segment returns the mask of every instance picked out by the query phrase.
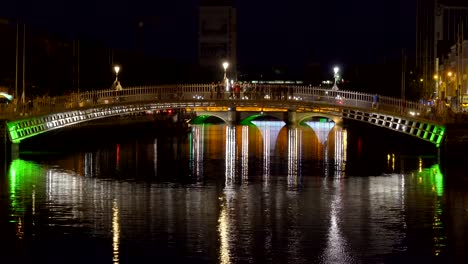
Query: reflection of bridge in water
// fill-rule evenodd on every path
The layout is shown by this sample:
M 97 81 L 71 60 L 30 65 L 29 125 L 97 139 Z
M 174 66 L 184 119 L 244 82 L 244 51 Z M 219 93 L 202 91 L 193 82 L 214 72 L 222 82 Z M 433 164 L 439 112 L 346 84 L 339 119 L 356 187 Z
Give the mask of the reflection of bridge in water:
M 300 185 L 301 171 L 301 166 L 304 152 L 310 152 L 311 145 L 305 144 L 304 132 L 309 128 L 296 126 L 285 126 L 285 123 L 281 121 L 255 121 L 255 127 L 247 125 L 237 126 L 226 126 L 222 134 L 217 136 L 222 136 L 225 141 L 225 173 L 226 183 L 245 182 L 249 181 L 249 162 L 253 156 L 261 155 L 262 179 L 263 182 L 268 183 L 270 178 L 271 167 L 273 163 L 271 159 L 280 156 L 287 161 L 287 166 L 288 184 L 291 188 L 295 188 Z M 324 127 L 320 134 L 312 133 L 310 136 L 316 135 L 320 151 L 320 155 L 318 158 L 324 166 L 324 176 L 328 176 L 341 177 L 345 171 L 347 142 L 346 130 L 339 126 L 333 127 L 333 122 L 308 122 L 311 126 Z M 193 125 L 191 143 L 192 174 L 198 179 L 203 178 L 204 170 L 204 161 L 206 158 L 204 146 L 206 145 L 205 125 Z M 286 145 L 283 149 L 287 153 L 281 153 L 277 148 L 279 141 L 279 134 L 286 131 Z M 251 153 L 252 148 L 248 145 L 253 140 L 260 140 L 261 146 L 261 153 Z M 253 134 L 248 131 L 252 129 L 258 129 L 261 138 L 251 138 Z M 325 129 L 329 131 L 325 136 Z
M 1 109 L 0 116 L 5 120 L 8 137 L 14 143 L 19 143 L 23 140 L 48 131 L 59 129 L 73 125 L 103 118 L 134 113 L 163 111 L 169 109 L 182 109 L 196 116 L 193 122 L 201 121 L 208 116 L 216 116 L 230 125 L 251 121 L 260 116 L 268 115 L 279 119 L 290 125 L 296 125 L 315 117 L 323 117 L 339 123 L 344 119 L 353 119 L 407 134 L 432 143 L 439 146 L 445 134 L 445 123 L 450 121 L 441 111 L 427 116 L 427 109 L 419 103 L 389 97 L 381 96 L 377 108 L 373 104 L 373 95 L 346 91 L 335 91 L 313 87 L 266 85 L 257 85 L 248 92 L 251 98 L 231 99 L 230 93 L 225 93 L 219 98 L 211 98 L 211 85 L 170 85 L 162 86 L 129 88 L 121 91 L 108 90 L 85 92 L 68 96 L 36 98 L 28 105 L 10 105 L 6 108 Z

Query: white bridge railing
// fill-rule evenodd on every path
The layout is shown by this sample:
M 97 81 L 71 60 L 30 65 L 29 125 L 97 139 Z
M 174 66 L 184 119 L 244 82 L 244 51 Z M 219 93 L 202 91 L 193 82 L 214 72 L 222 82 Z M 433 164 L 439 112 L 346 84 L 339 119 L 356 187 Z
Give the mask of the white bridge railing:
M 213 86 L 209 84 L 186 84 L 180 85 L 147 86 L 126 88 L 120 91 L 112 90 L 105 90 L 89 91 L 62 96 L 51 97 L 47 96 L 37 97 L 25 103 L 11 103 L 0 108 L 0 118 L 13 120 L 27 117 L 95 107 L 115 104 L 130 103 L 163 102 L 206 100 L 214 101 L 229 100 L 254 100 L 258 103 L 267 105 L 272 101 L 281 101 L 286 107 L 290 103 L 296 105 L 302 101 L 306 103 L 314 103 L 326 105 L 334 105 L 365 110 L 372 109 L 377 112 L 383 112 L 425 120 L 429 120 L 437 122 L 446 122 L 447 114 L 445 108 L 430 108 L 420 103 L 384 96 L 379 96 L 377 105 L 373 94 L 341 90 L 337 91 L 316 87 L 288 85 L 251 85 L 242 88 L 240 92 L 226 91 L 224 87 Z

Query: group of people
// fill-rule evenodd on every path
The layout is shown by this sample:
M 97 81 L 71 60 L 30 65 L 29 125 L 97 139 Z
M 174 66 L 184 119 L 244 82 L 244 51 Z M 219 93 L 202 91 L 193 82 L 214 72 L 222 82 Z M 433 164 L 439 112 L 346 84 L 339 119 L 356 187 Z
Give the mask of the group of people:
M 217 83 L 213 82 L 210 85 L 210 99 L 263 99 L 267 96 L 271 96 L 271 99 L 284 100 L 293 95 L 293 91 L 291 87 L 284 87 L 272 85 L 258 85 L 254 83 L 244 82 L 234 82 L 230 83 L 221 81 Z

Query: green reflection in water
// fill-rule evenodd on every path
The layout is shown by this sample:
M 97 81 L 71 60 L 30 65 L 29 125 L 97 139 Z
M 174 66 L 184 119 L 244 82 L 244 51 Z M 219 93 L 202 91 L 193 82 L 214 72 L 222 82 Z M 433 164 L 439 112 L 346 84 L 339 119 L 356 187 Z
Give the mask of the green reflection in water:
M 19 159 L 16 159 L 11 162 L 8 175 L 9 179 L 10 187 L 10 198 L 12 210 L 12 217 L 23 215 L 26 209 L 24 200 L 25 194 L 28 188 L 32 188 L 34 183 L 30 181 L 31 178 L 42 172 L 43 169 L 36 163 Z M 12 219 L 11 221 L 14 222 L 20 221 L 16 219 Z
M 428 168 L 422 169 L 420 173 L 419 171 L 419 176 L 424 178 L 422 179 L 427 180 L 428 180 L 432 187 L 432 188 L 436 193 L 439 197 L 443 195 L 444 191 L 444 176 L 441 172 L 440 169 L 439 164 L 435 164 Z
M 424 178 L 424 180 L 428 180 L 428 183 L 431 184 L 432 190 L 435 194 L 433 208 L 434 212 L 432 224 L 432 227 L 434 234 L 433 238 L 434 246 L 433 254 L 436 256 L 440 256 L 446 248 L 446 238 L 442 216 L 444 211 L 443 202 L 441 199 L 444 193 L 444 175 L 441 173 L 439 164 L 435 164 L 428 168 L 423 169 L 419 172 L 419 176 Z

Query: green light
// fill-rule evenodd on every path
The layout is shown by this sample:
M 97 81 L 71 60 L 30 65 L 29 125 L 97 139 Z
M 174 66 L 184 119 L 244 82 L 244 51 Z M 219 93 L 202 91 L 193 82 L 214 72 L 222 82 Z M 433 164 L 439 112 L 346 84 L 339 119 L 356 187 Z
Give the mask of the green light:
M 38 164 L 20 159 L 16 159 L 11 162 L 8 175 L 9 179 L 10 190 L 10 194 L 11 206 L 13 211 L 13 215 L 22 214 L 25 212 L 25 206 L 22 200 L 22 193 L 27 192 L 25 191 L 35 183 L 31 182 L 31 178 L 37 175 L 42 173 L 43 169 Z
M 321 118 L 320 117 L 319 122 L 327 122 L 329 121 L 325 118 Z
M 251 122 L 258 117 L 263 116 L 260 114 L 255 114 L 257 115 L 253 115 L 248 117 L 244 119 L 240 122 L 240 125 L 249 125 L 253 124 Z
M 440 170 L 440 168 L 438 164 L 435 164 L 430 168 L 433 174 L 435 184 L 436 192 L 438 196 L 442 196 L 444 191 L 444 177 Z
M 437 139 L 436 143 L 437 147 L 439 147 L 441 142 L 443 139 L 443 138 L 445 131 L 445 127 L 440 127 L 440 134 Z
M 199 116 L 198 116 L 192 120 L 192 124 L 203 124 L 206 120 L 207 119 L 211 116 L 209 115 L 201 115 Z
M 438 164 L 435 164 L 428 168 L 423 169 L 419 174 L 422 178 L 423 176 L 425 180 L 428 180 L 432 187 L 435 192 L 436 192 L 437 196 L 442 196 L 444 192 L 444 175 L 441 173 L 440 168 Z

